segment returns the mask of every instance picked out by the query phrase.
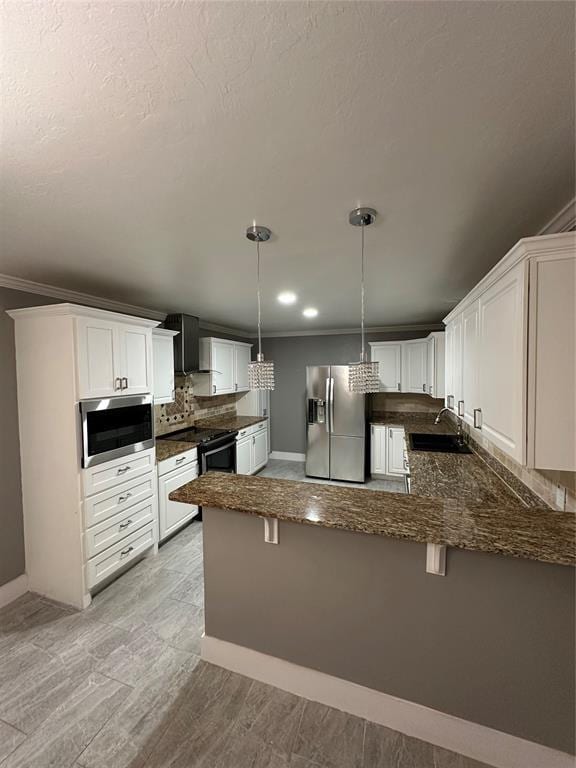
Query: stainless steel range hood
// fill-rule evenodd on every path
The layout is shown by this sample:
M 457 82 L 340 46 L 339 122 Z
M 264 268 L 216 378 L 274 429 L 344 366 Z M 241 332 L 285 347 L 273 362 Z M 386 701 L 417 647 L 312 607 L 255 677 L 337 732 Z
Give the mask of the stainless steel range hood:
M 200 370 L 199 359 L 199 340 L 200 336 L 199 321 L 198 317 L 185 314 L 173 314 L 167 316 L 164 322 L 164 327 L 169 330 L 180 332 L 174 338 L 174 362 L 176 374 L 185 375 L 192 373 L 205 372 Z

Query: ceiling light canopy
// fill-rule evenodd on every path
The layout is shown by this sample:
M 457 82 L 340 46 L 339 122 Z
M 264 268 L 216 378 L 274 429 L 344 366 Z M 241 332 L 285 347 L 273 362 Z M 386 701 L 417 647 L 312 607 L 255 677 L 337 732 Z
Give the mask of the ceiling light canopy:
M 365 276 L 364 249 L 364 231 L 366 226 L 370 226 L 375 220 L 377 214 L 376 209 L 361 207 L 351 211 L 349 215 L 349 222 L 352 226 L 361 227 L 361 352 L 359 362 L 349 363 L 349 391 L 357 393 L 366 394 L 380 391 L 380 382 L 378 372 L 378 363 L 368 361 L 365 349 Z
M 290 291 L 283 291 L 277 296 L 277 300 L 281 303 L 285 305 L 290 305 L 294 304 L 297 300 L 297 296 L 294 292 Z
M 258 318 L 258 351 L 256 361 L 249 362 L 248 371 L 249 388 L 252 390 L 274 390 L 275 383 L 274 378 L 274 363 L 270 361 L 265 361 L 261 346 L 261 302 L 260 279 L 260 243 L 268 241 L 271 236 L 271 232 L 267 227 L 254 225 L 246 229 L 246 237 L 251 241 L 256 242 L 257 258 L 257 296 Z
M 304 317 L 309 318 L 314 318 L 318 316 L 318 309 L 311 307 L 309 307 L 304 309 L 302 313 Z

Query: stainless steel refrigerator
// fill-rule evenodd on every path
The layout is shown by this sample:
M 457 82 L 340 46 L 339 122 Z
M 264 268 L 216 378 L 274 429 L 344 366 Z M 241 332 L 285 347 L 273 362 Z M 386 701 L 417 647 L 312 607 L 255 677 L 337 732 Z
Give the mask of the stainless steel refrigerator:
M 348 365 L 333 365 L 331 366 L 310 366 L 306 368 L 307 388 L 307 431 L 306 476 L 360 482 L 364 482 L 366 474 L 366 396 L 350 392 L 348 388 Z

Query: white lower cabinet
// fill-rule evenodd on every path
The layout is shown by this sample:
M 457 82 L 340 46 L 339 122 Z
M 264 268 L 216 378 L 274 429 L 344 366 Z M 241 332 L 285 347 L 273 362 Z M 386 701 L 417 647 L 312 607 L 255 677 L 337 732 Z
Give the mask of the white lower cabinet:
M 373 425 L 371 429 L 371 473 L 377 475 L 385 475 L 402 477 L 408 474 L 408 465 L 405 444 L 405 432 L 403 427 Z
M 236 442 L 236 474 L 252 475 L 264 467 L 268 460 L 268 431 L 266 422 L 262 422 L 239 431 Z
M 151 523 L 124 538 L 114 546 L 108 548 L 96 556 L 89 559 L 86 566 L 87 576 L 87 586 L 90 590 L 104 580 L 112 576 L 126 565 L 156 544 L 156 528 L 155 523 Z
M 180 469 L 174 469 L 162 474 L 162 462 L 159 463 L 158 491 L 159 505 L 159 540 L 162 541 L 175 532 L 198 514 L 198 506 L 169 500 L 169 495 L 175 490 L 197 478 L 199 473 L 197 460 L 186 464 Z

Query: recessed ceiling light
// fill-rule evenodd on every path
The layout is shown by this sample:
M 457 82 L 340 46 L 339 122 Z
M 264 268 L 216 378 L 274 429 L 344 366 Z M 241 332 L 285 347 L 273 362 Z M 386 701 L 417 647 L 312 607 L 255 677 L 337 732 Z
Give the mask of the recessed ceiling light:
M 277 298 L 279 302 L 286 305 L 290 305 L 295 303 L 297 299 L 296 293 L 289 291 L 284 291 L 279 294 Z
M 315 308 L 309 307 L 310 308 L 305 308 L 302 313 L 304 317 L 309 318 L 313 318 L 317 316 L 319 311 Z

